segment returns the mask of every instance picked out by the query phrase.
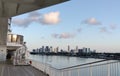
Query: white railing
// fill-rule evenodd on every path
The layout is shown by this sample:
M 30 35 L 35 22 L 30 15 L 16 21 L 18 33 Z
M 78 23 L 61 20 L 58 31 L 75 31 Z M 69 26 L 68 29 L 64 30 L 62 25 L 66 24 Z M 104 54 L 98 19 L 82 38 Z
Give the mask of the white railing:
M 66 68 L 61 69 L 57 69 L 48 64 L 41 63 L 37 61 L 32 60 L 32 64 L 31 65 L 36 68 L 42 71 L 50 76 L 120 76 L 120 61 L 118 60 L 105 60 L 91 63 L 79 65 Z
M 46 63 L 41 63 L 37 61 L 32 60 L 32 64 L 31 65 L 41 71 L 49 75 L 50 76 L 61 76 L 60 73 L 61 75 L 61 71 L 58 69 L 57 69 Z

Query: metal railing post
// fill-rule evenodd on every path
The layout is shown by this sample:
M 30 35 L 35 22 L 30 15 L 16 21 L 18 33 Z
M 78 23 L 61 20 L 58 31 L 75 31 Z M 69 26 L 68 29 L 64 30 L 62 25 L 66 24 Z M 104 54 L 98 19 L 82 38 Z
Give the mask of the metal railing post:
M 92 66 L 91 63 L 89 69 L 90 67 L 90 76 L 92 76 Z
M 78 76 L 80 76 L 80 69 L 78 69 Z
M 62 76 L 64 76 L 63 71 L 60 72 L 62 72 Z
M 110 76 L 110 65 L 108 61 L 107 68 L 108 72 L 107 70 L 107 76 Z
M 71 76 L 71 70 L 68 71 L 69 75 L 67 76 Z

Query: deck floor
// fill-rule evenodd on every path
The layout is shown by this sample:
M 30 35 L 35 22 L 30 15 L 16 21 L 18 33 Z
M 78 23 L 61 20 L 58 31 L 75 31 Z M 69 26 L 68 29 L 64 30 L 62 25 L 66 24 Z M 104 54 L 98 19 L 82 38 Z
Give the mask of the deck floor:
M 0 76 L 47 76 L 47 75 L 40 71 L 31 66 L 15 66 L 9 63 L 4 62 L 0 61 Z

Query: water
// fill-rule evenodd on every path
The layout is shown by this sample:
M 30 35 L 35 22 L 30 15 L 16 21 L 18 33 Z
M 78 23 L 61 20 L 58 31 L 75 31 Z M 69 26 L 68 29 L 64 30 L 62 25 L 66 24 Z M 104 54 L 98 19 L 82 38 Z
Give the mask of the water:
M 92 62 L 102 60 L 102 59 L 88 58 L 72 57 L 66 56 L 49 56 L 35 55 L 31 55 L 30 54 L 29 59 L 32 59 L 40 62 L 49 64 L 53 67 L 59 69 L 73 66 L 83 64 Z
M 50 76 L 120 76 L 120 60 L 111 60 L 103 62 L 93 64 L 92 66 L 90 64 L 89 66 L 84 66 L 77 67 L 77 69 L 74 68 L 65 70 L 64 68 L 63 70 L 62 68 L 70 67 L 72 66 L 88 63 L 98 61 L 102 60 L 103 59 L 87 58 L 74 57 L 64 56 L 49 56 L 35 55 L 31 55 L 30 54 L 29 59 L 32 59 L 40 62 L 49 64 L 53 67 L 59 69 L 62 69 L 62 72 L 61 70 L 59 70 L 53 69 L 53 68 L 48 71 L 50 71 L 53 73 L 50 73 Z M 46 68 L 42 68 L 42 70 L 47 72 L 46 70 L 47 66 Z M 39 66 L 36 67 L 39 68 Z M 91 66 L 91 67 L 88 67 L 90 66 Z

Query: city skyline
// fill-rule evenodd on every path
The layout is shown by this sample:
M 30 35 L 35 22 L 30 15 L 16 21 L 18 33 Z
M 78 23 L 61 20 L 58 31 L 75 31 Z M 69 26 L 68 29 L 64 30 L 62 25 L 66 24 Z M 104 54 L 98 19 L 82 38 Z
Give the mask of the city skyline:
M 40 46 L 42 47 L 32 49 L 32 52 L 48 52 L 46 53 L 53 52 L 57 52 L 55 53 L 60 52 L 72 52 L 72 50 L 74 54 L 75 53 L 80 52 L 78 51 L 82 49 L 83 52 L 87 52 L 86 53 L 95 51 L 96 53 L 96 50 L 94 49 L 90 50 L 92 49 L 85 47 L 79 48 L 77 45 L 75 48 L 71 48 L 68 44 L 67 49 L 58 48 L 60 47 L 58 46 L 59 47 L 47 46 Z
M 28 13 L 14 17 L 12 19 L 12 25 L 11 30 L 12 28 L 13 33 L 17 33 L 23 35 L 27 44 L 27 46 L 30 51 L 35 48 L 37 48 L 40 46 L 46 45 L 51 46 L 57 47 L 58 46 L 61 48 L 66 49 L 67 45 L 70 45 L 72 49 L 73 47 L 74 49 L 78 44 L 79 48 L 85 47 L 88 47 L 92 49 L 95 49 L 100 52 L 119 52 L 120 50 L 120 46 L 119 48 L 120 43 L 119 38 L 120 40 L 120 34 L 119 36 L 120 28 L 119 24 L 120 25 L 119 21 L 120 19 L 119 15 L 120 11 L 118 10 L 120 6 L 119 3 L 120 1 L 116 1 L 102 0 L 98 1 L 94 0 L 86 1 L 88 0 L 78 0 L 80 1 L 74 0 L 72 0 L 61 4 L 55 5 L 50 7 L 35 11 L 31 13 Z

